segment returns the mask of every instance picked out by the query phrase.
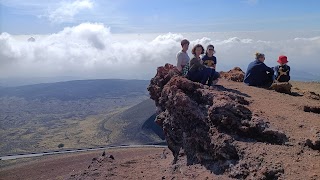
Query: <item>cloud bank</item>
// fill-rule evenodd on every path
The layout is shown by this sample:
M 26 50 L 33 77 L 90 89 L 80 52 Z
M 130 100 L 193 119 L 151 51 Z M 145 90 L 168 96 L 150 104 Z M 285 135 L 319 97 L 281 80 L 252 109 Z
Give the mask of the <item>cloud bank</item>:
M 185 38 L 190 40 L 189 56 L 191 56 L 190 50 L 194 44 L 199 43 L 206 47 L 209 43 L 215 45 L 216 53 L 218 60 L 218 70 L 227 70 L 238 65 L 245 70 L 248 63 L 252 61 L 254 53 L 258 51 L 266 54 L 266 64 L 270 66 L 275 66 L 277 57 L 282 54 L 287 55 L 292 69 L 317 74 L 320 63 L 318 56 L 320 49 L 320 36 L 311 38 L 299 37 L 291 39 L 278 41 L 268 41 L 248 38 L 230 37 L 223 39 L 211 38 L 212 34 L 198 38 L 193 34 L 174 34 L 170 33 L 159 35 L 150 39 L 144 37 L 148 35 L 141 34 L 138 39 L 126 34 L 120 35 L 115 35 L 111 33 L 109 28 L 102 24 L 98 23 L 85 23 L 72 27 L 68 27 L 61 31 L 54 34 L 36 38 L 34 42 L 27 40 L 28 38 L 21 40 L 7 33 L 0 34 L 0 77 L 42 77 L 71 76 L 87 78 L 112 78 L 135 79 L 148 79 L 154 76 L 157 67 L 169 63 L 176 64 L 175 56 L 180 49 L 180 41 Z

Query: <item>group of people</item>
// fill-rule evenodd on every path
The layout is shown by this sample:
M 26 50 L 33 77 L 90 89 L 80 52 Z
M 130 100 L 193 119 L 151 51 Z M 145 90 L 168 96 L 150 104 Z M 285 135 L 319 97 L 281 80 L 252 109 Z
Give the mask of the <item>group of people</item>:
M 214 46 L 210 44 L 207 46 L 206 51 L 201 44 L 197 44 L 193 47 L 191 51 L 193 55 L 192 60 L 188 55 L 187 51 L 189 47 L 190 42 L 186 39 L 181 41 L 181 45 L 182 49 L 177 54 L 177 68 L 182 75 L 195 82 L 199 82 L 205 85 L 211 86 L 217 83 L 218 79 L 220 75 L 216 70 L 217 59 L 214 55 L 215 53 Z M 250 86 L 266 87 L 270 87 L 273 82 L 288 82 L 290 79 L 290 66 L 287 65 L 288 61 L 287 56 L 280 55 L 277 61 L 280 64 L 272 68 L 264 64 L 265 59 L 265 55 L 261 53 L 256 53 L 255 55 L 256 57 L 254 61 L 249 64 L 245 75 L 244 82 L 245 83 Z
M 187 51 L 189 47 L 190 42 L 185 39 L 181 41 L 181 45 L 182 49 L 177 55 L 177 68 L 184 76 L 193 81 L 203 83 L 201 84 L 206 84 L 210 86 L 216 83 L 220 75 L 219 74 L 215 69 L 216 69 L 217 60 L 215 56 L 214 55 L 215 51 L 213 45 L 208 45 L 205 51 L 204 47 L 200 44 L 197 44 L 193 47 L 192 52 L 193 56 L 191 60 L 187 53 Z M 203 55 L 202 57 L 200 56 Z
M 249 64 L 245 75 L 244 82 L 245 83 L 250 86 L 266 87 L 270 87 L 271 86 L 273 82 L 288 82 L 290 79 L 290 66 L 287 65 L 288 61 L 286 56 L 282 55 L 278 58 L 277 62 L 280 64 L 272 68 L 264 64 L 265 59 L 265 55 L 261 53 L 255 53 L 256 57 L 254 61 Z

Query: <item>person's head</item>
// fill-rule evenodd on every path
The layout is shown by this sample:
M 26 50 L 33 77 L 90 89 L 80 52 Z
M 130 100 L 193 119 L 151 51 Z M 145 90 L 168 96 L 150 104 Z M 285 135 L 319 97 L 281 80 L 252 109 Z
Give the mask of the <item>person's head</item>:
M 201 44 L 197 44 L 193 47 L 192 52 L 192 54 L 198 57 L 199 56 L 202 54 L 204 54 L 204 49 L 202 45 Z
M 213 56 L 214 52 L 215 54 L 214 46 L 210 44 L 210 45 L 207 46 L 206 55 L 209 56 Z
M 287 56 L 281 55 L 280 57 L 279 55 L 277 62 L 281 65 L 287 64 L 288 63 Z
M 257 52 L 255 55 L 256 56 L 256 60 L 260 60 L 258 61 L 264 62 L 265 58 L 265 55 L 262 53 Z
M 183 51 L 186 52 L 188 49 L 190 43 L 187 39 L 183 39 L 181 42 L 181 46 Z

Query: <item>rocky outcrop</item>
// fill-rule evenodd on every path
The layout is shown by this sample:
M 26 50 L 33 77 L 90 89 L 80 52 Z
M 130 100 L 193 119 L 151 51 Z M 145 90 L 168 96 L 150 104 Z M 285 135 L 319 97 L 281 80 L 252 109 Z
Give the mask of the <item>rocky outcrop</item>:
M 156 76 L 152 79 L 148 88 L 151 97 L 155 102 L 160 112 L 155 120 L 163 129 L 169 149 L 172 151 L 174 158 L 174 164 L 178 159 L 182 152 L 186 157 L 187 164 L 201 163 L 216 173 L 230 173 L 230 176 L 237 177 L 230 172 L 234 172 L 231 167 L 236 168 L 237 163 L 244 160 L 243 152 L 237 148 L 235 141 L 247 140 L 265 142 L 275 144 L 282 144 L 288 140 L 284 133 L 271 129 L 264 118 L 255 116 L 247 106 L 250 103 L 244 97 L 220 86 L 210 87 L 197 83 L 191 81 L 178 75 L 174 67 L 168 63 L 164 66 L 158 68 Z M 244 173 L 240 170 L 233 174 L 242 174 L 242 178 L 248 177 L 251 173 Z M 256 166 L 257 171 L 263 168 L 266 172 L 259 174 L 267 174 L 272 172 L 267 169 Z
M 318 114 L 320 114 L 320 106 L 309 106 L 307 105 L 303 107 L 303 110 L 306 112 L 310 112 Z
M 104 175 L 106 174 L 100 170 L 100 169 L 113 163 L 115 159 L 113 156 L 114 155 L 106 155 L 105 151 L 104 151 L 101 156 L 97 157 L 92 159 L 91 164 L 84 170 L 76 173 L 72 173 L 69 178 L 66 179 L 71 180 L 90 179 L 108 179 L 107 177 L 114 176 L 111 174 Z
M 303 92 L 303 95 L 310 99 L 319 100 L 320 100 L 320 94 L 315 93 L 315 92 L 310 91 L 307 91 Z
M 26 41 L 31 42 L 35 42 L 36 41 L 34 37 L 31 37 Z
M 291 94 L 291 89 L 292 85 L 290 83 L 286 82 L 275 82 L 277 83 L 273 83 L 270 88 L 271 89 L 281 93 Z
M 317 132 L 315 136 L 313 138 L 309 139 L 307 139 L 305 145 L 309 147 L 314 150 L 319 150 L 320 152 L 320 131 L 318 132 Z
M 237 82 L 243 82 L 245 74 L 241 69 L 242 68 L 236 67 L 231 70 L 227 72 L 225 72 L 221 71 L 220 73 L 220 77 L 225 79 Z

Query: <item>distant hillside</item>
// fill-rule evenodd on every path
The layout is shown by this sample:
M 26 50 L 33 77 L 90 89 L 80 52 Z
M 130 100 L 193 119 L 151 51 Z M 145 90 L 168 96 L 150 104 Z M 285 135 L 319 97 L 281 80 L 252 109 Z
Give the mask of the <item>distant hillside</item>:
M 147 92 L 146 88 L 148 85 L 149 81 L 143 80 L 126 80 L 105 79 L 101 80 L 80 80 L 63 82 L 51 83 L 38 84 L 34 85 L 29 85 L 16 87 L 12 87 L 0 88 L 0 97 L 12 97 L 12 96 L 25 98 L 26 99 L 56 99 L 65 101 L 68 100 L 89 99 L 101 97 L 115 97 L 122 96 L 141 95 L 145 95 Z
M 139 80 L 79 80 L 74 81 L 40 84 L 15 87 L 6 87 L 0 88 L 0 138 L 2 142 L 0 145 L 0 154 L 16 153 L 42 151 L 56 149 L 58 144 L 63 143 L 65 148 L 71 148 L 92 147 L 110 144 L 109 135 L 116 131 L 122 132 L 123 123 L 115 121 L 110 125 L 104 126 L 112 117 L 149 98 L 146 89 L 149 81 Z
M 121 134 L 117 139 L 118 143 L 140 144 L 153 143 L 159 143 L 164 142 L 164 136 L 161 127 L 157 125 L 154 121 L 156 116 L 156 107 L 154 101 L 149 99 L 138 104 L 119 114 L 115 117 L 113 117 L 113 121 L 121 121 L 125 123 L 125 125 Z

